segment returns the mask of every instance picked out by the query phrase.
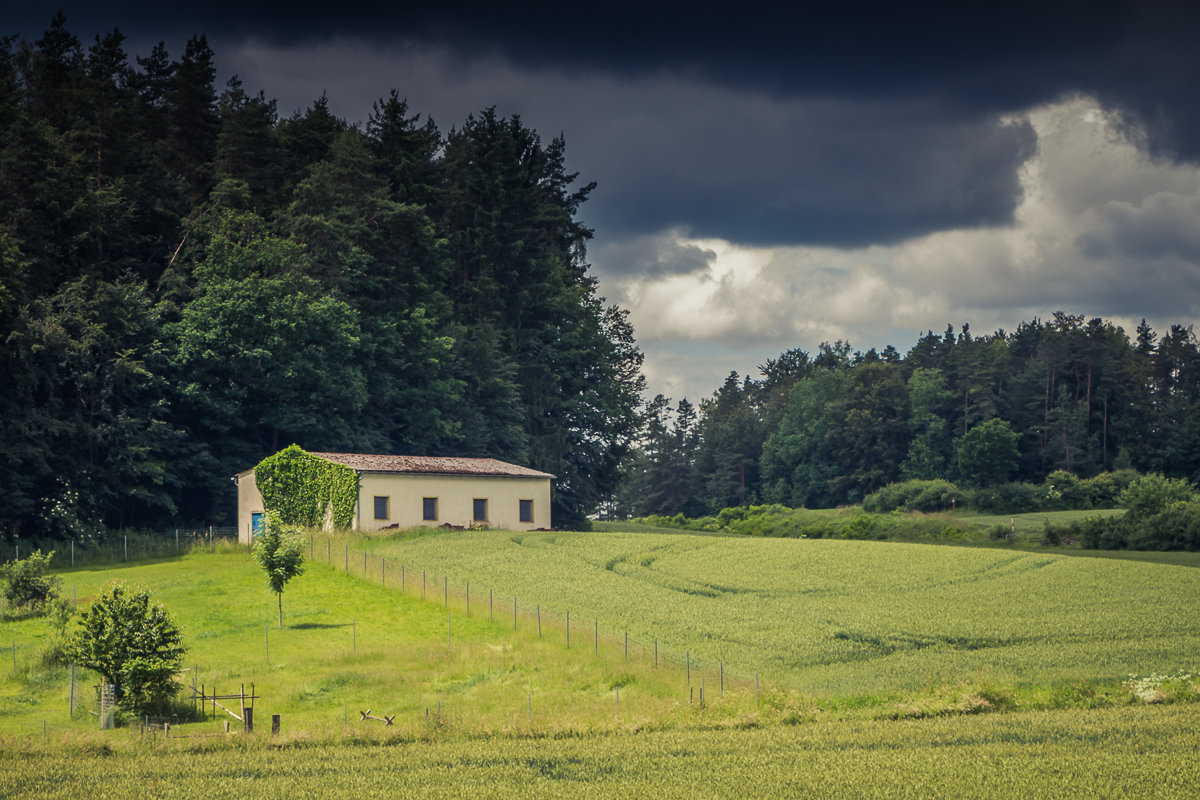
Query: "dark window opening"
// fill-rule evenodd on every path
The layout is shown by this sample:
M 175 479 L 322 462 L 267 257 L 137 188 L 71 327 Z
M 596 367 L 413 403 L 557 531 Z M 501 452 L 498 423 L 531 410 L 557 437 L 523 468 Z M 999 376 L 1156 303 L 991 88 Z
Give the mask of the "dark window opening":
M 519 520 L 523 523 L 531 523 L 534 521 L 533 514 L 533 500 L 527 499 L 521 499 L 519 502 Z
M 385 520 L 389 519 L 389 497 L 385 496 L 374 496 L 374 518 L 377 520 Z
M 487 499 L 473 499 L 473 520 L 477 522 L 486 522 L 488 518 L 487 511 L 488 502 Z
M 435 497 L 425 497 L 423 500 L 423 520 L 428 521 L 436 521 L 438 518 L 438 499 Z

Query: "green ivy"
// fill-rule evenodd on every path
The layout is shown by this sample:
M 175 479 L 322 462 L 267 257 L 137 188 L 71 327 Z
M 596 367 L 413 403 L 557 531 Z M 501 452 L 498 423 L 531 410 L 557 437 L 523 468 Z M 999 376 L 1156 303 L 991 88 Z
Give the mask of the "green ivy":
M 352 468 L 316 457 L 294 444 L 264 459 L 255 468 L 255 479 L 266 511 L 277 515 L 284 524 L 306 527 L 322 527 L 328 515 L 335 529 L 349 528 L 352 524 L 358 492 L 358 475 Z

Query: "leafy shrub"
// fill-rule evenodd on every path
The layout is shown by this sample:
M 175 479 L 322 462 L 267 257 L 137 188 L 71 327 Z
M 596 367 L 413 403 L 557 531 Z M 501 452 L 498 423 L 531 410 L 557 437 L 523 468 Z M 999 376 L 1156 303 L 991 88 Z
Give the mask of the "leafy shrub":
M 1019 482 L 1013 482 L 973 490 L 968 496 L 969 505 L 982 513 L 1026 513 L 1041 510 L 1045 490 L 1037 485 Z
M 879 527 L 876 516 L 863 512 L 855 515 L 841 524 L 840 538 L 847 539 L 870 539 Z
M 963 504 L 964 494 L 952 483 L 943 479 L 924 480 L 914 479 L 885 486 L 865 498 L 862 505 L 864 510 L 873 513 L 886 513 L 899 509 L 910 511 L 932 512 L 949 510 Z
M 152 602 L 149 591 L 117 583 L 110 586 L 86 609 L 81 612 L 77 629 L 68 646 L 69 655 L 76 663 L 99 673 L 113 688 L 118 701 L 125 708 L 137 712 L 161 708 L 167 705 L 177 688 L 175 677 L 181 667 L 185 649 L 182 643 L 182 632 L 161 604 Z
M 1083 481 L 1083 489 L 1087 493 L 1091 508 L 1111 508 L 1117 505 L 1119 495 L 1134 481 L 1141 477 L 1134 469 L 1124 469 L 1111 472 L 1104 472 Z
M 1143 522 L 1130 532 L 1127 545 L 1133 549 L 1160 550 L 1200 550 L 1200 504 L 1194 503 L 1176 502 Z
M 1129 519 L 1138 520 L 1147 518 L 1162 511 L 1172 504 L 1178 502 L 1190 503 L 1197 500 L 1195 488 L 1188 480 L 1167 478 L 1160 473 L 1152 473 L 1133 481 L 1118 497 L 1119 505 L 1127 509 Z
M 1062 470 L 1057 470 L 1049 474 L 1043 483 L 1044 492 L 1042 506 L 1046 510 L 1057 510 L 1086 509 L 1091 507 L 1091 496 L 1081 480 L 1072 473 Z
M 45 574 L 54 555 L 54 551 L 44 555 L 39 548 L 24 559 L 9 561 L 0 566 L 0 578 L 4 585 L 4 595 L 10 606 L 34 614 L 43 614 L 58 595 L 61 585 L 61 580 L 55 577 L 49 577 Z
M 43 665 L 47 667 L 56 667 L 68 665 L 69 661 L 70 635 L 68 631 L 68 626 L 75 612 L 70 602 L 63 598 L 57 598 L 47 606 L 47 615 L 51 630 L 50 640 L 41 657 Z

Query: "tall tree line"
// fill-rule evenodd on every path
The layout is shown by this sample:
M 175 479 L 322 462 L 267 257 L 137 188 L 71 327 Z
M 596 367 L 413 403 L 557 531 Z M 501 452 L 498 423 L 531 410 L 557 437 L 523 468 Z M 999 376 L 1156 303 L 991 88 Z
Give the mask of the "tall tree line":
M 1143 322 L 1131 336 L 1111 322 L 1058 312 L 1048 321 L 1023 322 L 1015 331 L 974 336 L 967 325 L 938 334 L 928 330 L 904 355 L 890 345 L 882 351 L 853 352 L 845 342 L 821 345 L 816 355 L 793 349 L 761 366 L 759 379 L 742 379 L 735 373 L 693 412 L 662 422 L 671 401 L 660 396 L 653 403 L 621 494 L 620 512 L 638 514 L 712 513 L 724 507 L 769 502 L 817 508 L 854 503 L 886 484 L 902 480 L 944 478 L 972 485 L 1014 481 L 1039 483 L 1059 469 L 1086 479 L 1108 469 L 1132 468 L 1200 481 L 1200 344 L 1190 326 L 1174 325 L 1160 335 Z
M 82 44 L 59 13 L 38 41 L 0 40 L 0 370 L 6 381 L 0 400 L 0 535 L 82 536 L 121 526 L 152 527 L 173 519 L 217 523 L 233 514 L 230 476 L 294 441 L 307 449 L 499 457 L 555 473 L 553 523 L 561 527 L 585 526 L 587 514 L 614 490 L 637 429 L 641 357 L 624 313 L 599 299 L 585 259 L 591 232 L 577 216 L 592 187 L 567 170 L 563 139 L 544 140 L 520 121 L 486 109 L 445 134 L 392 91 L 378 100 L 364 125 L 352 125 L 330 113 L 327 97 L 285 118 L 264 94 L 250 95 L 236 78 L 216 88 L 215 55 L 203 36 L 192 37 L 174 59 L 163 43 L 131 60 L 116 30 Z

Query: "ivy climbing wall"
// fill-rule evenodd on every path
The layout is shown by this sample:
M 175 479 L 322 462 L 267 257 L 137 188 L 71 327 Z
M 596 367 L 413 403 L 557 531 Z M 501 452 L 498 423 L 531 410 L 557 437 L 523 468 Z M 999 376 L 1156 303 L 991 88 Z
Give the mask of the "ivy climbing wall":
M 331 519 L 334 529 L 344 529 L 352 526 L 358 493 L 358 474 L 350 467 L 330 462 L 312 455 L 296 445 L 292 445 L 264 459 L 254 467 L 255 481 L 262 497 L 264 510 L 286 524 L 307 527 L 322 527 L 327 519 Z

